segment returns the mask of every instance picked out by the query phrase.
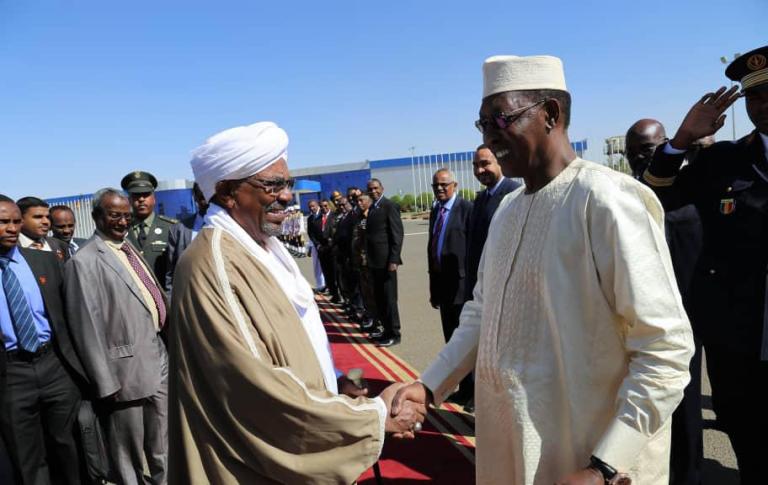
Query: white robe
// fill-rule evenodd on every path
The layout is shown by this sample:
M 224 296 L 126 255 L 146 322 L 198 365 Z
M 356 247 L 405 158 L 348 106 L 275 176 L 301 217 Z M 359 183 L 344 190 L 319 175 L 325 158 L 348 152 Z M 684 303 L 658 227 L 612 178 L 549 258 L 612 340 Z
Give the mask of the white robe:
M 653 192 L 630 177 L 578 158 L 545 187 L 528 195 L 523 187 L 505 197 L 492 221 L 472 301 L 466 303 L 457 332 L 421 378 L 440 403 L 466 373 L 476 366 L 477 479 L 479 484 L 547 484 L 587 465 L 591 454 L 622 471 L 630 473 L 636 485 L 667 484 L 671 416 L 689 380 L 688 366 L 693 350 L 692 333 L 678 292 L 663 231 L 663 211 Z

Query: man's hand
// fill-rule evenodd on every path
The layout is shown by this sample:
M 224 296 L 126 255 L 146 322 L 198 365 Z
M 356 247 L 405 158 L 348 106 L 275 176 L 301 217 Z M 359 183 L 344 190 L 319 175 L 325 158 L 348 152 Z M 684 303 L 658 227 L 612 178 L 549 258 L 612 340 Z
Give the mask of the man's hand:
M 723 126 L 726 116 L 724 112 L 741 96 L 736 85 L 728 89 L 722 87 L 713 93 L 707 93 L 690 109 L 674 137 L 670 142 L 673 149 L 686 150 L 698 139 L 712 135 Z
M 362 387 L 358 387 L 355 383 L 346 376 L 342 376 L 337 379 L 339 393 L 346 395 L 352 398 L 363 397 L 368 396 L 368 390 L 367 386 Z
M 388 271 L 392 272 L 396 271 L 398 267 L 397 263 L 388 263 L 388 265 L 387 267 Z
M 586 468 L 573 473 L 559 479 L 555 482 L 555 485 L 604 485 L 605 481 L 601 473 L 594 469 L 590 468 Z
M 396 415 L 400 413 L 405 402 L 409 401 L 423 404 L 425 406 L 432 404 L 432 396 L 430 391 L 420 382 L 414 382 L 410 384 L 401 386 L 397 391 L 392 401 L 391 412 L 392 415 Z
M 413 429 L 416 423 L 422 423 L 426 415 L 426 408 L 424 404 L 420 402 L 406 401 L 402 402 L 399 406 L 397 415 L 392 412 L 392 405 L 393 399 L 397 391 L 405 386 L 403 383 L 395 383 L 386 388 L 379 396 L 385 402 L 388 412 L 388 416 L 385 425 L 385 431 L 392 433 L 394 437 L 401 438 L 413 438 L 415 435 Z

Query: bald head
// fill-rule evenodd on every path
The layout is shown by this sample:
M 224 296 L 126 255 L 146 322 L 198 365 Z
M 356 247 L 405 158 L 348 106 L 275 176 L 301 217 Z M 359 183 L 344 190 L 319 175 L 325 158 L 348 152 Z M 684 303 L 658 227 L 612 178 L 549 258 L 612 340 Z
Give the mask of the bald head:
M 646 169 L 657 147 L 667 141 L 666 133 L 663 126 L 659 121 L 651 119 L 641 119 L 633 124 L 626 133 L 625 147 L 626 145 L 626 155 L 634 176 L 639 177 Z

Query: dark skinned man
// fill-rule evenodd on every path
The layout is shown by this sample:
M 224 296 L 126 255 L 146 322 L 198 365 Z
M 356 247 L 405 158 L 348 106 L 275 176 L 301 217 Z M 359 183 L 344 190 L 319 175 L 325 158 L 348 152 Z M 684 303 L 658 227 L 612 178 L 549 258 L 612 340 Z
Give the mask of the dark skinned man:
M 121 186 L 129 195 L 133 213 L 133 220 L 127 238 L 139 251 L 141 255 L 148 263 L 158 280 L 165 281 L 168 261 L 167 252 L 169 232 L 172 226 L 178 222 L 178 220 L 155 213 L 157 179 L 149 172 L 136 171 L 128 174 L 121 180 Z
M 67 247 L 60 241 L 54 238 L 48 237 L 48 233 L 51 227 L 49 204 L 43 200 L 36 197 L 29 196 L 19 199 L 16 203 L 20 210 L 22 215 L 23 222 L 19 239 L 19 244 L 21 247 L 52 252 L 56 255 L 59 260 L 63 262 L 69 258 L 69 252 Z
M 399 391 L 392 409 L 396 414 L 400 398 L 441 403 L 463 377 L 475 368 L 475 389 L 478 483 L 601 485 L 608 479 L 655 485 L 668 484 L 670 419 L 689 379 L 688 364 L 693 351 L 690 327 L 678 294 L 663 234 L 663 210 L 650 189 L 628 176 L 577 157 L 567 138 L 571 104 L 560 59 L 549 56 L 494 56 L 484 62 L 484 95 L 476 125 L 507 176 L 522 177 L 526 188 L 507 195 L 497 211 L 487 239 L 473 299 L 465 303 L 457 331 L 419 381 Z
M 166 274 L 163 281 L 166 291 L 170 292 L 172 288 L 173 277 L 176 266 L 181 255 L 186 248 L 197 235 L 203 226 L 204 222 L 204 218 L 209 204 L 200 190 L 198 185 L 194 184 L 192 189 L 193 197 L 197 209 L 196 213 L 189 216 L 183 219 L 169 230 L 168 237 L 168 245 L 166 253 L 167 260 L 166 267 Z
M 724 125 L 725 111 L 739 98 L 738 86 L 708 93 L 690 109 L 672 140 L 657 151 L 643 178 L 656 192 L 667 210 L 694 203 L 701 218 L 704 233 L 702 253 L 694 272 L 691 288 L 693 299 L 692 318 L 700 331 L 707 356 L 707 370 L 712 387 L 713 406 L 720 426 L 728 435 L 735 450 L 742 484 L 765 483 L 765 459 L 768 454 L 768 443 L 764 435 L 768 425 L 768 392 L 768 309 L 766 295 L 766 269 L 768 265 L 768 68 L 768 45 L 740 56 L 726 68 L 726 76 L 741 83 L 747 113 L 755 129 L 747 136 L 737 141 L 720 142 L 700 151 L 694 163 L 682 167 L 686 151 L 696 140 L 714 133 Z
M 691 312 L 691 281 L 701 250 L 703 236 L 701 222 L 695 206 L 691 204 L 665 213 L 665 232 L 679 291 L 694 331 L 695 353 L 690 365 L 691 381 L 685 389 L 683 400 L 673 414 L 672 423 L 672 438 L 670 462 L 670 483 L 677 485 L 699 485 L 702 479 L 701 472 L 703 461 L 703 452 L 701 384 L 701 342 Z M 641 119 L 633 124 L 626 133 L 626 155 L 634 177 L 640 181 L 657 148 L 668 141 L 664 126 L 655 119 Z M 689 157 L 692 161 L 695 154 L 691 153 Z
M 64 243 L 67 247 L 68 253 L 70 257 L 85 243 L 85 239 L 77 238 L 73 237 L 76 229 L 76 221 L 74 213 L 68 206 L 62 205 L 58 205 L 50 208 L 51 230 L 53 237 Z

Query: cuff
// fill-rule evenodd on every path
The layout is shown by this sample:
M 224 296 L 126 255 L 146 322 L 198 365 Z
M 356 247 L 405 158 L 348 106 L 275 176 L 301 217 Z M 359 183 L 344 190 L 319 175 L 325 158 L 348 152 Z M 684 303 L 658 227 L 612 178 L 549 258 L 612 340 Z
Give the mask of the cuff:
M 371 399 L 374 404 L 379 415 L 379 445 L 378 450 L 376 454 L 376 459 L 381 456 L 382 450 L 385 442 L 386 432 L 385 434 L 386 426 L 386 421 L 388 413 L 386 405 L 381 397 L 376 397 Z
M 672 147 L 671 142 L 666 142 L 663 148 L 663 152 L 670 155 L 678 155 L 686 153 L 687 150 L 683 149 L 679 149 Z
M 626 473 L 637 460 L 637 456 L 648 442 L 648 437 L 618 419 L 615 419 L 594 450 L 592 454 L 607 464 L 621 472 Z

